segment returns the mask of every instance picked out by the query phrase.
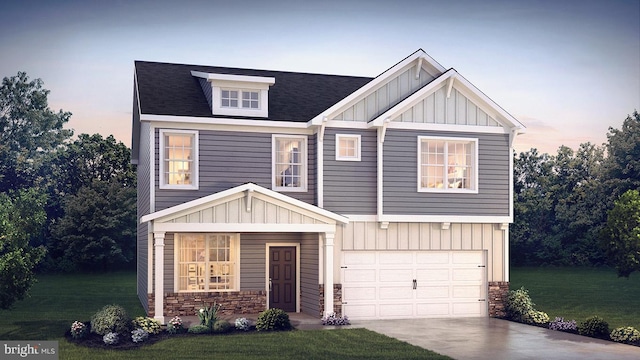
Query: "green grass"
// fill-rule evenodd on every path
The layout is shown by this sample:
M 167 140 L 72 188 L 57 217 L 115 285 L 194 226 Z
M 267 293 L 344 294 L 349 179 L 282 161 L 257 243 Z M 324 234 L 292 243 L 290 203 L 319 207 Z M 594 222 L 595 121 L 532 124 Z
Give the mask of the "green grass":
M 609 323 L 610 330 L 622 326 L 632 326 L 640 330 L 640 278 L 640 274 L 632 274 L 629 279 L 617 277 L 615 270 L 604 268 L 511 268 L 510 279 L 510 289 L 517 289 L 524 286 L 528 290 L 537 310 L 546 312 L 552 321 L 558 315 L 568 320 L 575 319 L 578 323 L 590 316 L 597 315 Z
M 0 340 L 58 340 L 60 345 L 60 359 L 189 359 L 216 358 L 249 360 L 254 359 L 451 359 L 435 353 L 365 329 L 352 329 L 297 331 L 274 333 L 260 333 L 177 337 L 133 350 L 126 351 L 91 349 L 67 342 L 63 335 L 74 320 L 86 321 L 104 305 L 114 303 L 124 306 L 132 317 L 145 314 L 136 296 L 135 273 L 122 273 L 58 275 L 39 276 L 39 282 L 32 288 L 30 297 L 18 303 L 10 310 L 0 310 Z

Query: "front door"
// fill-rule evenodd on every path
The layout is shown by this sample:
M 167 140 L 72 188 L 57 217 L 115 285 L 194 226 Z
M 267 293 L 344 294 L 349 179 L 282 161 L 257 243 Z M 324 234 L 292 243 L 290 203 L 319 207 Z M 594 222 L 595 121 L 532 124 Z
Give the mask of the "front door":
M 296 246 L 288 247 L 275 246 L 269 248 L 270 261 L 269 262 L 269 282 L 270 286 L 269 299 L 269 308 L 278 308 L 288 312 L 296 312 Z

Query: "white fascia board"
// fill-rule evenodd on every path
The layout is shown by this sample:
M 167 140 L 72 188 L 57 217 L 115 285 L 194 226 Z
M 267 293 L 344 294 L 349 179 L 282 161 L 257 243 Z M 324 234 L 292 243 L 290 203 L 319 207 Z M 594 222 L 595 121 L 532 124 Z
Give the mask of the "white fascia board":
M 293 198 L 265 188 L 252 183 L 248 183 L 239 186 L 181 204 L 150 214 L 144 216 L 139 220 L 142 223 L 162 218 L 168 218 L 186 210 L 195 209 L 206 204 L 215 202 L 228 197 L 231 198 L 248 190 L 268 196 L 294 207 L 298 207 L 310 212 L 333 220 L 345 224 L 349 222 L 349 219 L 345 217 Z
M 320 125 L 325 117 L 328 117 L 344 108 L 373 91 L 378 87 L 385 82 L 397 72 L 410 64 L 420 58 L 424 60 L 435 69 L 443 73 L 445 70 L 442 66 L 420 49 L 387 70 L 357 90 L 338 102 L 309 121 L 310 124 L 315 125 Z
M 232 82 L 253 83 L 261 83 L 271 85 L 275 84 L 275 77 L 266 77 L 254 76 L 240 75 L 226 74 L 210 73 L 195 71 L 191 71 L 191 75 L 196 77 L 203 78 L 209 81 L 228 81 Z
M 405 223 L 409 222 L 412 223 L 444 223 L 442 222 L 451 223 L 513 223 L 513 218 L 509 216 L 479 216 L 447 215 L 382 215 L 378 217 L 378 221 Z
M 158 223 L 154 225 L 154 231 L 175 232 L 215 232 L 236 233 L 259 232 L 289 232 L 314 233 L 335 232 L 336 224 L 269 224 L 225 223 Z
M 162 115 L 142 114 L 140 117 L 141 121 L 160 122 L 185 123 L 194 124 L 205 124 L 226 125 L 255 127 L 267 127 L 286 128 L 305 129 L 309 128 L 309 124 L 305 122 L 297 122 L 277 120 L 264 120 L 242 119 L 211 117 L 196 117 L 184 116 Z
M 485 126 L 463 125 L 442 124 L 422 123 L 389 122 L 388 128 L 393 129 L 398 129 L 430 131 L 455 132 L 472 132 L 477 133 L 500 134 L 509 134 L 510 130 L 500 126 Z
M 356 129 L 367 129 L 371 127 L 365 122 L 355 121 L 330 120 L 329 120 L 325 122 L 326 126 L 326 127 L 333 128 Z

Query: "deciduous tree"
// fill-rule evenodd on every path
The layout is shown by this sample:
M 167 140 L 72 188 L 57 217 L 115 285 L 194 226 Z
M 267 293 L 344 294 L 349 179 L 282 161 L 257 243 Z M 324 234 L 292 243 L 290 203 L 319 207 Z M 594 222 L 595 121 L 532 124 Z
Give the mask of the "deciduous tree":
M 609 211 L 606 226 L 602 232 L 602 238 L 603 246 L 610 261 L 615 266 L 619 276 L 629 277 L 629 275 L 635 271 L 640 271 L 640 192 L 637 190 L 628 190 L 616 201 L 613 209 Z

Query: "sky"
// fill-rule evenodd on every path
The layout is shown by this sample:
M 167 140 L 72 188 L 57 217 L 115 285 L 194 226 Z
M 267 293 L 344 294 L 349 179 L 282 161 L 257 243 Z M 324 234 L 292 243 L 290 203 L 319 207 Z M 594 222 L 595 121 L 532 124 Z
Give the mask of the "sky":
M 418 49 L 422 49 L 446 68 L 453 68 L 528 128 L 527 133 L 518 137 L 515 143 L 517 152 L 534 148 L 554 155 L 562 144 L 576 150 L 581 143 L 604 144 L 609 127 L 620 128 L 625 118 L 640 108 L 640 0 L 492 0 L 482 1 L 460 0 L 373 0 L 269 1 L 243 0 L 173 1 L 10 0 L 0 4 L 0 77 L 11 77 L 24 70 L 31 79 L 40 78 L 49 92 L 50 109 L 69 111 L 72 115 L 67 127 L 79 133 L 110 135 L 130 147 L 131 135 L 134 60 L 375 77 Z

